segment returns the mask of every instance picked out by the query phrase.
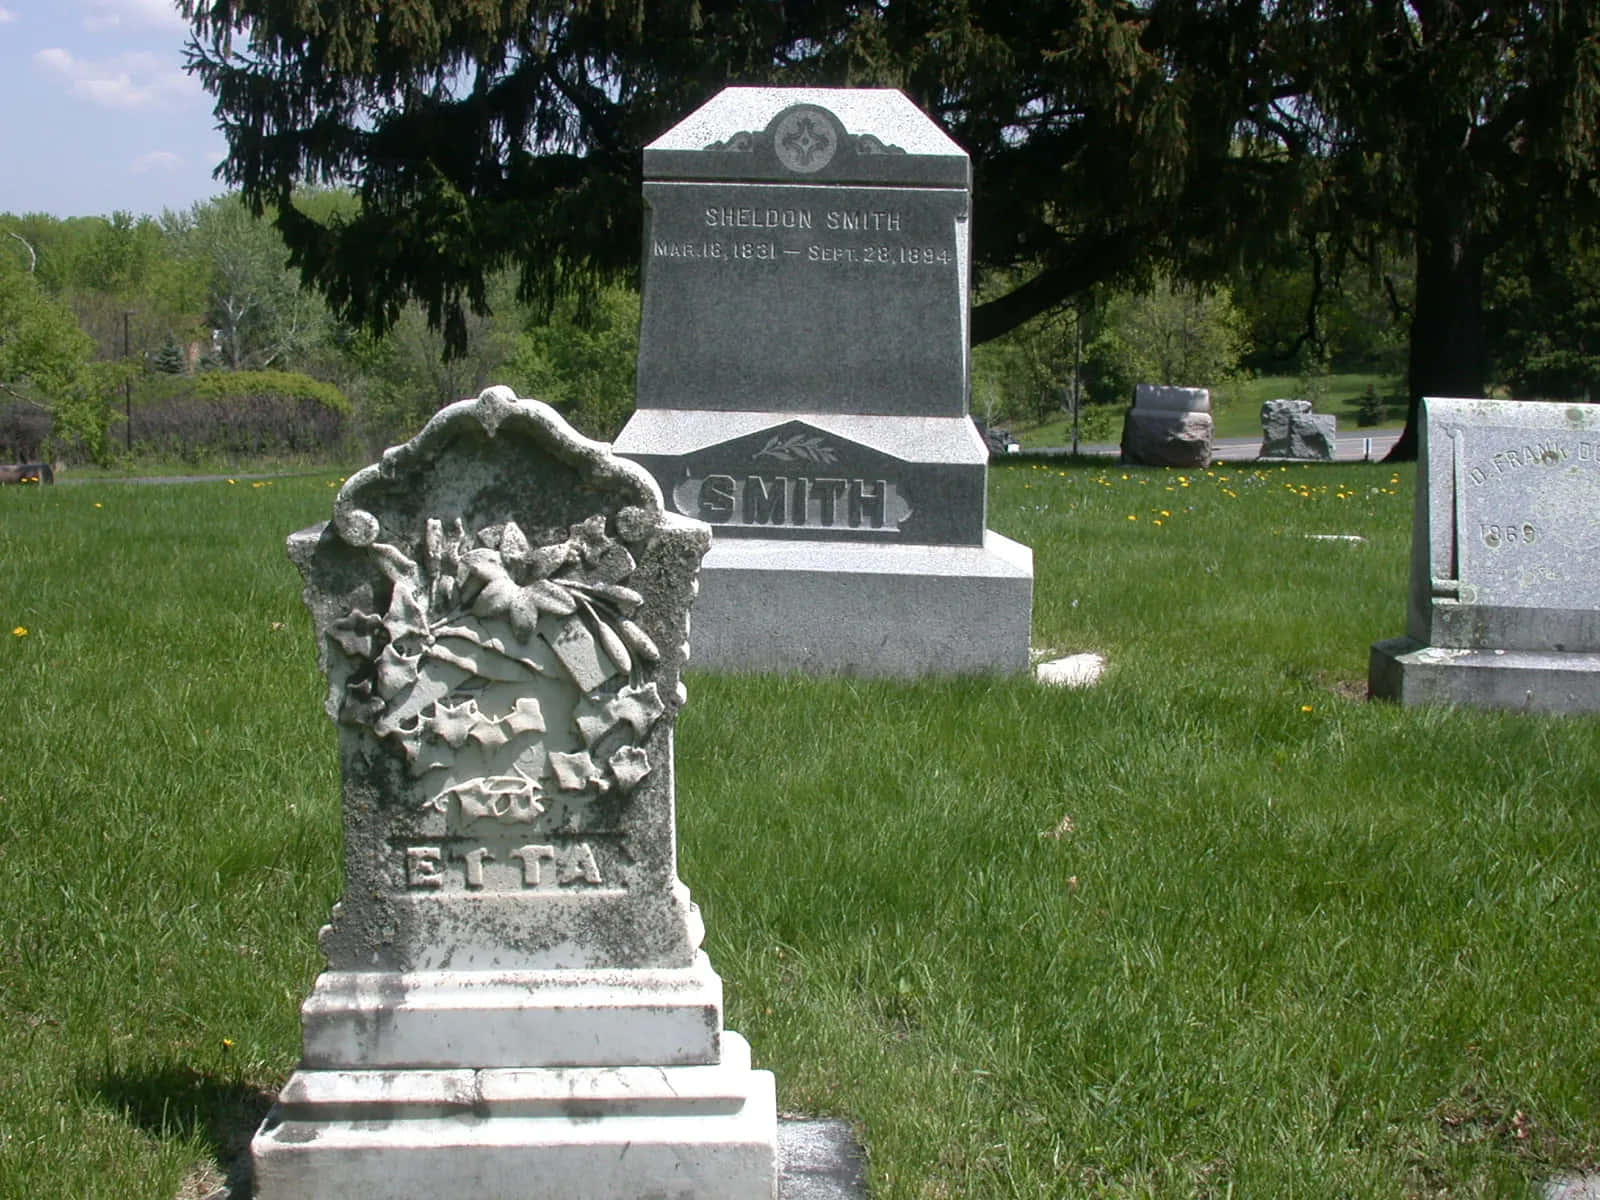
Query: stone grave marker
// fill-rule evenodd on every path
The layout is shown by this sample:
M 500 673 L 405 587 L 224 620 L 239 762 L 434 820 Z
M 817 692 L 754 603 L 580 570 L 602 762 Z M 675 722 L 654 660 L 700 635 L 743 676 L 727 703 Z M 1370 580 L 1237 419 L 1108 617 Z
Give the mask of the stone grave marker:
M 1145 384 L 1136 385 L 1134 404 L 1126 414 L 1121 442 L 1121 455 L 1124 462 L 1143 465 L 1185 467 L 1205 467 L 1211 460 L 1214 427 L 1208 389 Z
M 719 668 L 897 675 L 1027 669 L 1033 565 L 1029 549 L 986 529 L 987 448 L 969 418 L 970 170 L 967 155 L 897 90 L 728 88 L 644 149 L 644 282 L 636 410 L 615 445 L 656 477 L 669 510 L 708 522 L 715 532 L 696 606 L 696 663 Z
M 1373 644 L 1368 674 L 1371 694 L 1409 704 L 1442 703 L 1560 713 L 1600 711 L 1600 407 L 1573 404 L 1427 398 L 1423 402 L 1406 636 Z
M 1263 429 L 1263 442 L 1258 458 L 1267 460 L 1282 459 L 1313 461 L 1334 461 L 1337 449 L 1336 418 L 1333 414 L 1315 414 L 1310 400 L 1280 398 L 1264 401 L 1261 410 L 1261 422 Z
M 461 1193 L 482 1200 L 548 1193 L 569 1200 L 623 1196 L 774 1197 L 776 1186 L 773 1077 L 751 1069 L 748 1044 L 722 1027 L 722 983 L 701 951 L 700 915 L 676 875 L 672 741 L 697 566 L 710 541 L 703 524 L 663 511 L 657 485 L 643 469 L 576 434 L 548 407 L 497 387 L 440 411 L 416 438 L 350 478 L 336 497 L 332 522 L 291 536 L 290 555 L 304 575 L 338 737 L 344 788 L 344 893 L 320 939 L 328 964 L 303 1006 L 303 1059 L 252 1144 L 259 1200 L 420 1200 Z

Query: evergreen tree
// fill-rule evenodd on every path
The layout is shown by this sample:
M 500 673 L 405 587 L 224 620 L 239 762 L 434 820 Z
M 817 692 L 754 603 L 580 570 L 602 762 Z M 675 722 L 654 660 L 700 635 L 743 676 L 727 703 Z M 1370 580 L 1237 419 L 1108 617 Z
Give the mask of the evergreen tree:
M 183 350 L 173 336 L 169 334 L 155 355 L 153 361 L 155 369 L 163 373 L 175 375 L 185 373 L 187 366 Z
M 489 278 L 514 266 L 521 300 L 542 300 L 635 270 L 641 223 L 639 148 L 729 82 L 898 86 L 946 128 L 974 159 L 977 264 L 1018 270 L 1019 283 L 973 311 L 974 340 L 992 338 L 1104 281 L 1148 281 L 1156 271 L 1203 282 L 1320 239 L 1338 256 L 1414 255 L 1416 282 L 1410 325 L 1411 394 L 1482 392 L 1483 264 L 1496 247 L 1551 209 L 1592 224 L 1600 149 L 1600 16 L 1591 0 L 1396 0 L 1333 6 L 1318 0 L 845 0 L 789 5 L 710 0 L 594 4 L 536 0 L 427 0 L 396 6 L 328 0 L 311 8 L 286 0 L 181 0 L 194 29 L 188 60 L 213 95 L 231 149 L 222 172 L 257 213 L 271 206 L 296 263 L 346 318 L 381 332 L 415 298 L 453 351 L 465 349 L 467 314 L 487 311 Z M 292 202 L 297 182 L 352 181 L 361 210 L 315 221 Z

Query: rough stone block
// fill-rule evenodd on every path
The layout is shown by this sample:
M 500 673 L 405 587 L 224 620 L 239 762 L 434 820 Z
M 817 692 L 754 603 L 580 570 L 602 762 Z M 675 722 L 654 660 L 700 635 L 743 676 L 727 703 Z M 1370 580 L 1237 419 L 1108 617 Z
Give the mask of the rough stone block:
M 1122 460 L 1128 463 L 1153 466 L 1204 467 L 1212 461 L 1213 419 L 1208 412 L 1165 410 L 1143 411 L 1136 407 L 1126 413 L 1121 444 Z
M 1313 414 L 1311 401 L 1292 399 L 1277 399 L 1264 402 L 1261 412 L 1263 443 L 1259 457 L 1269 459 L 1285 459 L 1319 461 L 1333 461 L 1337 450 L 1336 419 L 1332 414 Z

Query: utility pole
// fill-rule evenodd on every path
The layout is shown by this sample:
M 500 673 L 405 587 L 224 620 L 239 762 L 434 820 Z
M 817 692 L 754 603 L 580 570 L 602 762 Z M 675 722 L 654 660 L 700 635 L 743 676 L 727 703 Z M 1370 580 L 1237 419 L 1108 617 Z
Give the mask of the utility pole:
M 1072 403 L 1073 423 L 1073 435 L 1072 454 L 1077 457 L 1080 447 L 1081 377 L 1081 325 L 1083 313 L 1081 299 L 1074 309 L 1074 353 Z
M 132 379 L 131 346 L 130 326 L 131 310 L 124 310 L 124 337 L 125 377 L 124 389 L 125 393 L 126 442 L 127 452 L 131 455 L 133 447 L 131 405 Z

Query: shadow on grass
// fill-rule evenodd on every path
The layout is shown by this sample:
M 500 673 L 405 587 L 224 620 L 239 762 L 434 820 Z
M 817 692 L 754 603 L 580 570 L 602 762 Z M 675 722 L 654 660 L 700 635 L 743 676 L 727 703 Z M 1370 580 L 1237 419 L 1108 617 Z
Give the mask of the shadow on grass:
M 182 1066 L 151 1064 L 147 1068 L 105 1073 L 89 1081 L 89 1086 L 134 1125 L 158 1137 L 196 1137 L 206 1145 L 211 1161 L 190 1172 L 176 1200 L 249 1200 L 251 1193 L 250 1140 L 275 1099 L 273 1094 L 241 1082 L 227 1080 Z

